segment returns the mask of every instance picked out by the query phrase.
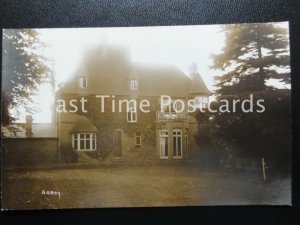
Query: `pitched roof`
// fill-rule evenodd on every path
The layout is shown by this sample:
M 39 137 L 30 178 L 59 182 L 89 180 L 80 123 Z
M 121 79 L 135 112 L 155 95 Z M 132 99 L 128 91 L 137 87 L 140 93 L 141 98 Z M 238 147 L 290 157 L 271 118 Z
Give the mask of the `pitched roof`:
M 189 92 L 194 95 L 199 94 L 211 95 L 212 93 L 213 92 L 209 91 L 207 87 L 199 73 L 196 73 L 192 75 L 192 79 Z
M 181 71 L 176 67 L 172 65 L 158 65 L 144 64 L 135 65 L 136 70 L 140 78 L 139 81 L 139 95 L 146 96 L 153 96 L 168 95 L 174 97 L 182 97 L 187 96 L 190 84 L 190 79 Z
M 98 132 L 97 128 L 93 125 L 89 119 L 83 116 L 79 115 L 75 113 L 61 113 L 60 115 L 59 122 L 62 123 L 72 123 L 73 125 L 72 129 L 71 127 L 71 132 Z
M 94 133 L 98 132 L 98 130 L 87 118 L 83 117 L 80 118 L 79 117 L 75 124 L 72 130 L 72 132 L 94 132 Z
M 138 95 L 143 96 L 152 96 L 169 95 L 172 97 L 183 97 L 188 96 L 192 91 L 192 94 L 211 94 L 200 76 L 194 81 L 192 80 L 175 66 L 173 65 L 165 65 L 133 63 L 128 58 L 127 50 L 114 46 L 106 46 L 105 51 L 101 51 L 101 48 L 91 54 L 85 61 L 86 68 L 88 72 L 87 75 L 84 75 L 79 71 L 68 81 L 64 85 L 60 90 L 60 93 L 73 94 L 88 94 L 123 95 L 130 95 L 132 94 L 129 88 L 129 79 L 138 79 L 139 81 Z M 88 76 L 88 88 L 84 89 L 80 89 L 78 80 L 82 76 Z

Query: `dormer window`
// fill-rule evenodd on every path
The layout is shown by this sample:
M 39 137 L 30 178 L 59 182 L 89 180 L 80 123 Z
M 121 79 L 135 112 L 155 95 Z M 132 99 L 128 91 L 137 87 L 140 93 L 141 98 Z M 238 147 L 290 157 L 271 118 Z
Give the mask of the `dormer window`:
M 88 78 L 86 77 L 80 77 L 79 80 L 79 87 L 83 89 L 86 88 L 87 88 L 88 82 Z
M 130 80 L 130 90 L 132 90 L 136 91 L 138 88 L 138 81 L 136 80 Z

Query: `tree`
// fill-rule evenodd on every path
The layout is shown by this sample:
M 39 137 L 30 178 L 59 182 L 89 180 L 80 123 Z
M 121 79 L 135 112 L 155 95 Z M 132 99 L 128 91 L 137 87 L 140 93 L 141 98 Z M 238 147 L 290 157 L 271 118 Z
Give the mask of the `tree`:
M 286 29 L 277 25 L 270 23 L 264 24 L 242 24 L 224 25 L 222 29 L 226 36 L 225 45 L 221 53 L 213 56 L 213 60 L 214 60 L 212 68 L 218 70 L 222 70 L 223 72 L 221 76 L 216 77 L 218 90 L 217 91 L 218 94 L 232 94 L 250 91 L 258 91 L 266 89 L 266 81 L 270 79 L 276 79 L 290 84 L 289 67 L 289 54 L 287 33 Z
M 217 85 L 217 101 L 213 106 L 214 110 L 220 107 L 221 101 L 225 99 L 232 103 L 232 100 L 237 99 L 241 101 L 248 98 L 251 93 L 255 99 L 263 99 L 266 110 L 262 113 L 255 112 L 249 113 L 243 112 L 239 106 L 236 112 L 226 113 L 198 113 L 197 118 L 199 122 L 199 131 L 198 135 L 199 143 L 203 143 L 214 148 L 216 153 L 222 158 L 231 158 L 235 156 L 244 157 L 253 157 L 257 158 L 266 157 L 278 160 L 283 160 L 286 164 L 290 158 L 291 140 L 291 134 L 290 89 L 281 89 L 275 86 L 271 87 L 266 84 L 268 80 L 275 79 L 285 83 L 290 83 L 288 44 L 288 37 L 286 29 L 274 24 L 266 23 L 268 24 L 244 24 L 226 25 L 222 27 L 222 31 L 225 32 L 225 46 L 220 54 L 213 55 L 213 64 L 212 68 L 221 71 L 221 75 L 216 77 Z
M 28 101 L 31 101 L 31 96 L 36 93 L 39 84 L 48 80 L 49 76 L 49 68 L 46 64 L 45 58 L 41 56 L 41 50 L 44 46 L 39 39 L 38 32 L 33 29 L 5 29 L 3 32 L 3 50 L 2 55 L 3 59 L 2 72 L 2 89 L 1 93 L 2 103 L 1 111 L 2 115 L 2 123 L 7 124 L 16 119 L 11 114 L 9 109 L 20 106 L 24 106 L 29 112 L 30 110 L 27 105 Z

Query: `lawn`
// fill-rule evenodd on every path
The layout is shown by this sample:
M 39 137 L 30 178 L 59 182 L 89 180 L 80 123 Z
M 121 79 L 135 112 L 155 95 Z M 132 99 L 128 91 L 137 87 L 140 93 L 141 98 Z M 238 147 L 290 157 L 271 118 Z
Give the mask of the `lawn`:
M 16 170 L 4 171 L 2 175 L 2 209 L 29 209 L 52 208 L 88 208 L 111 207 L 137 207 L 160 206 L 183 206 L 216 205 L 274 204 L 290 204 L 290 180 L 286 178 L 270 179 L 266 182 L 262 181 L 261 174 L 256 172 L 214 170 L 203 169 L 196 167 L 180 165 L 176 166 L 160 165 L 153 166 L 124 166 L 77 169 L 31 170 L 24 171 Z

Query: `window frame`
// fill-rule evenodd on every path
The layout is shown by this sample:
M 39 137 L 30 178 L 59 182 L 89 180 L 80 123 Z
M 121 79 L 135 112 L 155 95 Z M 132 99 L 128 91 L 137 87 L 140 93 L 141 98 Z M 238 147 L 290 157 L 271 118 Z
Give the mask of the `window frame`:
M 164 105 L 162 117 L 167 120 L 175 120 L 177 119 L 177 115 L 184 113 L 182 112 L 178 113 L 177 110 L 177 104 L 174 105 L 174 101 L 176 100 L 171 100 L 171 103 L 170 104 L 166 106 L 164 101 Z
M 142 145 L 142 141 L 141 134 L 137 133 L 135 137 L 135 146 L 140 147 Z M 140 141 L 137 141 L 138 140 Z
M 202 108 L 207 108 L 207 106 L 209 102 L 209 97 L 207 96 L 201 95 L 203 96 L 195 96 L 194 99 L 195 106 L 197 109 Z
M 168 159 L 169 157 L 169 131 L 166 129 L 163 129 L 159 130 L 159 141 L 160 141 L 159 145 L 160 159 Z M 165 149 L 165 150 L 167 154 L 162 154 L 162 144 L 161 142 L 162 138 L 163 138 L 167 139 L 165 141 L 165 145 L 164 147 L 168 149 Z
M 73 133 L 72 136 L 72 146 L 74 150 L 79 151 L 93 151 L 97 150 L 97 134 L 92 132 L 80 132 L 76 133 Z M 82 143 L 81 143 L 83 140 L 83 148 L 81 147 Z M 87 148 L 87 146 L 88 145 L 91 147 Z M 83 138 L 82 136 L 83 134 Z
M 137 111 L 135 107 L 133 106 L 129 106 L 127 110 L 127 122 L 132 123 L 136 123 L 137 121 Z
M 131 79 L 130 82 L 129 86 L 130 84 L 130 90 L 135 91 L 139 90 L 138 89 L 138 80 L 136 79 Z
M 182 150 L 183 144 L 183 134 L 182 129 L 173 129 L 172 132 L 172 146 L 173 144 L 172 148 L 173 158 L 176 159 L 182 159 L 183 157 L 183 148 Z M 178 154 L 179 152 L 178 138 L 180 141 L 180 155 Z M 175 147 L 174 144 L 174 138 L 175 140 Z M 176 153 L 175 155 L 174 153 L 174 149 Z M 175 131 L 175 135 L 174 133 Z
M 88 86 L 88 77 L 80 77 L 79 80 L 79 88 L 82 89 L 86 89 Z

